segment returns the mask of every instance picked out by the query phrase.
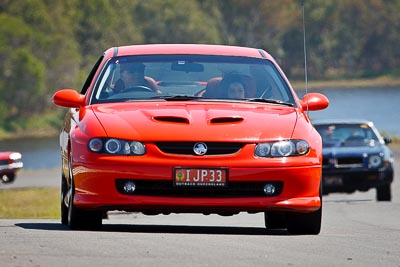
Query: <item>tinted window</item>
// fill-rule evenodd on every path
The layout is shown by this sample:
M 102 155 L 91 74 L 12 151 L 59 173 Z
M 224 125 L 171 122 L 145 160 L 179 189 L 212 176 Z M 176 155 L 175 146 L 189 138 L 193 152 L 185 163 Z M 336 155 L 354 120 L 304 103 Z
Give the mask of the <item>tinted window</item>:
M 324 146 L 330 146 L 336 144 L 339 142 L 345 143 L 343 142 L 352 143 L 361 142 L 368 143 L 373 140 L 374 141 L 378 141 L 378 138 L 370 127 L 366 124 L 329 124 L 327 125 L 317 125 L 315 126 L 317 130 L 320 134 L 323 140 Z
M 243 99 L 257 98 L 274 99 L 295 104 L 292 94 L 284 80 L 273 64 L 266 60 L 238 57 L 184 55 L 154 55 L 150 56 L 137 56 L 113 58 L 106 64 L 97 82 L 91 99 L 91 103 L 144 100 L 175 96 L 187 96 L 216 99 L 227 99 L 232 98 L 227 92 L 232 89 L 231 83 L 238 82 L 243 89 L 245 96 L 236 98 Z

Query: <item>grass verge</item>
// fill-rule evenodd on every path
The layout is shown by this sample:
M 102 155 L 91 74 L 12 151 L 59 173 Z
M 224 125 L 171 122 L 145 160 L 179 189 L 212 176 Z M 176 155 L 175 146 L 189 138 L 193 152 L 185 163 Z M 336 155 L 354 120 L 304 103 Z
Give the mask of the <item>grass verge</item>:
M 55 188 L 26 188 L 22 189 L 14 189 L 0 190 L 0 218 L 5 219 L 55 219 L 60 218 L 60 196 L 59 189 Z

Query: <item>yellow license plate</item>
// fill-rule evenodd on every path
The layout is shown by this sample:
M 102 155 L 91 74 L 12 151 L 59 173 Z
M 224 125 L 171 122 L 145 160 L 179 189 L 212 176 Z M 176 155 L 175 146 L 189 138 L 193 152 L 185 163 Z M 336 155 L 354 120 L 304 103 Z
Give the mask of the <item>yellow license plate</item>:
M 227 185 L 227 169 L 223 168 L 174 168 L 174 186 L 191 187 L 223 187 Z
M 340 176 L 328 176 L 324 177 L 324 185 L 331 186 L 336 186 L 343 185 L 343 178 Z

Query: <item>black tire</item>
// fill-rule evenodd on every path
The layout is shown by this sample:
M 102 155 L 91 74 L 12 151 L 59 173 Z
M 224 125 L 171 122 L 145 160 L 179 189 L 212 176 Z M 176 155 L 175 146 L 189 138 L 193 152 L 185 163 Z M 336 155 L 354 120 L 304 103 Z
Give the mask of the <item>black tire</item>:
M 385 184 L 387 185 L 380 186 L 376 188 L 376 200 L 379 201 L 391 201 L 391 184 Z
M 308 213 L 292 212 L 288 212 L 286 216 L 287 220 L 287 230 L 289 234 L 315 235 L 319 234 L 321 230 L 322 216 L 322 208 L 323 204 L 322 193 L 323 192 L 322 187 L 322 180 L 320 184 L 319 196 L 321 205 L 319 209 L 316 211 Z
M 16 176 L 15 173 L 8 173 L 2 176 L 1 177 L 2 182 L 6 184 L 13 183 L 15 179 Z
M 310 213 L 288 212 L 287 215 L 287 230 L 289 234 L 297 234 L 318 235 L 321 229 L 322 213 L 322 204 L 321 207 L 316 211 Z
M 68 186 L 65 178 L 62 174 L 61 183 L 61 223 L 64 225 L 68 225 L 68 207 L 65 202 L 68 194 Z
M 75 189 L 73 179 L 71 181 L 71 187 L 72 187 L 68 210 L 68 225 L 71 230 L 100 230 L 102 226 L 102 222 L 103 214 L 101 211 L 88 211 L 77 208 L 74 204 L 73 201 L 75 193 Z
M 266 211 L 265 213 L 264 211 L 265 226 L 268 230 L 277 229 L 286 229 L 287 227 L 286 215 L 284 212 L 274 211 Z
M 99 211 L 88 211 L 77 208 L 73 203 L 75 194 L 75 190 L 74 179 L 72 171 L 72 159 L 70 159 L 69 168 L 69 173 L 70 185 L 66 191 L 70 194 L 68 198 L 68 203 L 67 224 L 71 230 L 101 230 L 102 224 L 103 212 Z

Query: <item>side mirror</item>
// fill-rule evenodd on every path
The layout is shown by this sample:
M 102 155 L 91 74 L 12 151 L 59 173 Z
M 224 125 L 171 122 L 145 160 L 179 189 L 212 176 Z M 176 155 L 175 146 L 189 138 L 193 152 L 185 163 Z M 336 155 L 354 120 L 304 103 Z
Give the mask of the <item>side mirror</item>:
M 61 89 L 54 94 L 52 100 L 54 104 L 62 107 L 75 108 L 79 108 L 85 105 L 85 96 L 72 89 Z
M 385 144 L 389 144 L 392 143 L 392 139 L 389 137 L 385 137 L 383 138 L 385 143 Z
M 309 93 L 305 95 L 304 96 L 301 101 L 301 105 L 303 109 L 303 110 L 314 111 L 326 109 L 329 105 L 329 101 L 327 97 L 324 95 L 320 93 Z

